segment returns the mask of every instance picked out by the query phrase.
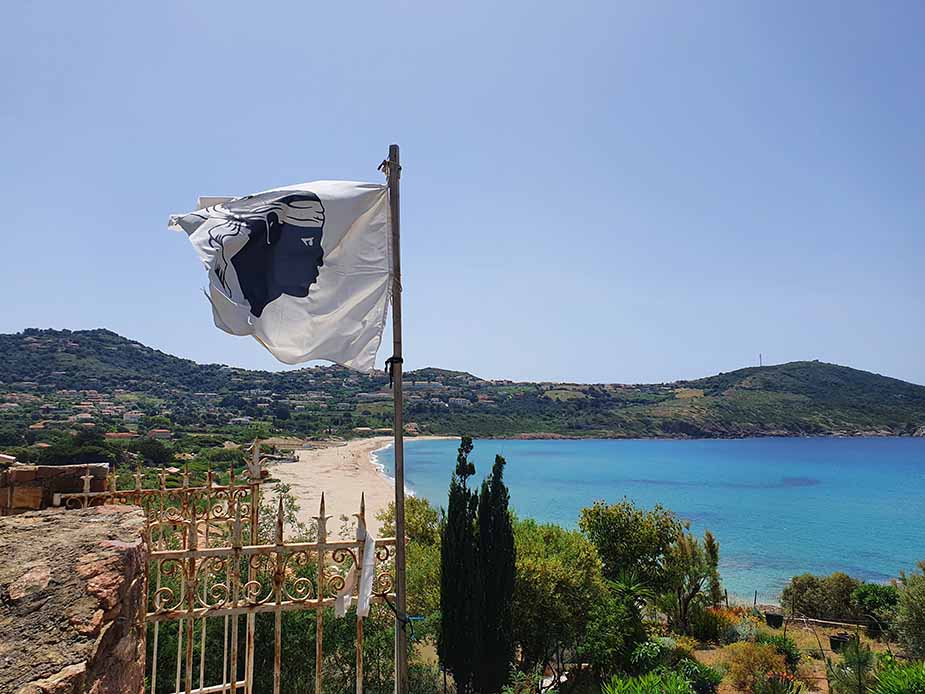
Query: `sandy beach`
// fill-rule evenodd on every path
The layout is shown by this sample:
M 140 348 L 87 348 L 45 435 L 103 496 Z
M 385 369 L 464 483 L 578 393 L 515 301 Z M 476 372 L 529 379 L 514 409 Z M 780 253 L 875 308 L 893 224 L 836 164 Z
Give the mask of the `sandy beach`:
M 348 518 L 351 527 L 355 526 L 353 515 L 359 511 L 361 494 L 365 493 L 367 526 L 377 535 L 381 524 L 376 517 L 394 497 L 394 484 L 370 460 L 370 453 L 391 444 L 392 438 L 384 436 L 338 443 L 297 451 L 298 462 L 275 464 L 270 469 L 271 476 L 290 486 L 299 504 L 299 520 L 309 526 L 318 513 L 322 492 L 325 497 L 326 514 L 331 517 L 328 523 L 331 538 L 343 536 L 344 515 Z
M 325 496 L 326 514 L 331 517 L 327 524 L 331 538 L 344 537 L 343 523 L 349 522 L 350 528 L 346 534 L 351 538 L 355 524 L 353 516 L 359 509 L 361 494 L 365 493 L 367 527 L 377 536 L 382 525 L 376 516 L 388 507 L 394 496 L 394 481 L 385 475 L 380 468 L 371 461 L 371 453 L 392 444 L 392 436 L 382 436 L 328 444 L 321 444 L 316 448 L 296 451 L 298 461 L 293 463 L 280 463 L 270 467 L 271 476 L 290 486 L 291 492 L 298 500 L 300 521 L 309 525 L 318 512 L 322 491 Z

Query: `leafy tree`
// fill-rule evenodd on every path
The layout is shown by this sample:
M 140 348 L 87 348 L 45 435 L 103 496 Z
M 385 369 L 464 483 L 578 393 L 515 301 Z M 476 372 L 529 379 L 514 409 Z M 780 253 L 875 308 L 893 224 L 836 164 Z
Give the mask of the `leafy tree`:
M 173 425 L 171 421 L 168 417 L 161 415 L 146 416 L 144 422 L 145 427 L 149 429 L 156 428 L 169 428 Z
M 860 617 L 873 620 L 874 624 L 871 628 L 874 633 L 878 633 L 882 630 L 889 631 L 892 627 L 899 598 L 899 591 L 895 585 L 870 583 L 863 583 L 852 592 L 851 600 L 854 610 Z
M 479 616 L 481 615 L 477 537 L 476 521 L 478 496 L 468 489 L 467 479 L 475 473 L 475 466 L 467 459 L 473 448 L 471 437 L 463 437 L 458 450 L 457 465 L 451 480 L 447 510 L 441 526 L 441 625 L 437 647 L 441 665 L 453 675 L 458 691 L 463 693 L 471 691 L 476 664 L 479 653 Z
M 415 623 L 415 636 L 421 640 L 436 636 L 440 625 L 441 550 L 440 545 L 440 523 L 438 513 L 425 498 L 408 496 L 405 501 L 405 532 L 407 539 L 407 568 L 408 614 L 424 616 L 423 622 Z M 394 520 L 394 503 L 390 503 L 388 507 L 377 516 L 383 523 L 380 532 L 383 537 L 395 535 Z
M 672 512 L 659 505 L 650 510 L 641 509 L 625 498 L 617 504 L 608 505 L 601 501 L 596 502 L 593 506 L 582 510 L 579 522 L 580 528 L 594 544 L 603 562 L 604 574 L 610 580 L 617 579 L 621 571 L 633 570 L 642 581 L 654 589 L 661 590 L 665 588 L 666 575 L 664 566 L 667 553 L 682 529 L 682 524 Z
M 221 447 L 208 450 L 205 455 L 208 460 L 217 463 L 221 462 L 234 463 L 244 463 L 245 452 L 241 448 Z
M 20 446 L 24 441 L 23 435 L 21 431 L 14 427 L 4 427 L 0 429 L 0 446 Z
M 439 546 L 441 529 L 438 511 L 423 497 L 406 496 L 405 501 L 405 535 L 409 542 L 417 543 L 427 546 Z M 394 509 L 394 502 L 391 502 L 388 507 L 376 517 L 382 522 L 381 531 L 383 536 L 395 536 Z
M 86 447 L 104 447 L 106 443 L 104 436 L 101 432 L 91 429 L 78 431 L 73 438 L 74 445 L 79 448 Z
M 115 459 L 115 454 L 109 446 L 101 445 L 88 445 L 80 446 L 76 445 L 73 439 L 65 439 L 41 450 L 37 462 L 43 465 L 60 465 L 79 464 L 112 463 Z
M 40 455 L 38 449 L 26 447 L 15 447 L 11 448 L 7 448 L 2 452 L 13 457 L 19 462 L 25 464 L 37 464 L 40 459 Z
M 850 619 L 856 616 L 851 594 L 861 585 L 859 581 L 839 571 L 827 576 L 816 576 L 808 573 L 793 577 L 781 593 L 781 600 L 786 612 L 813 618 L 830 619 Z
M 153 439 L 149 439 L 145 438 L 131 443 L 129 447 L 132 451 L 141 455 L 145 463 L 158 466 L 162 466 L 167 464 L 172 461 L 173 457 L 172 451 L 160 441 Z
M 220 400 L 219 404 L 220 408 L 238 410 L 247 406 L 248 402 L 244 398 L 237 394 L 230 394 L 225 396 Z
M 918 658 L 925 658 L 925 561 L 918 563 L 918 570 L 909 574 L 902 574 L 900 578 L 897 610 L 895 623 L 901 642 L 910 656 Z
M 516 568 L 516 554 L 513 530 L 509 508 L 509 493 L 503 479 L 504 457 L 497 455 L 489 478 L 482 483 L 478 506 L 478 548 L 483 614 L 481 620 L 481 653 L 475 675 L 476 688 L 483 693 L 498 692 L 507 680 L 514 653 L 512 626 L 512 609 Z
M 605 598 L 605 590 L 600 561 L 592 543 L 580 533 L 549 524 L 539 524 L 530 519 L 517 521 L 514 527 L 517 558 L 513 613 L 513 632 L 520 656 L 519 669 L 527 674 L 550 663 L 554 670 L 561 672 L 563 655 L 567 651 L 576 649 L 584 640 L 591 617 L 589 609 Z

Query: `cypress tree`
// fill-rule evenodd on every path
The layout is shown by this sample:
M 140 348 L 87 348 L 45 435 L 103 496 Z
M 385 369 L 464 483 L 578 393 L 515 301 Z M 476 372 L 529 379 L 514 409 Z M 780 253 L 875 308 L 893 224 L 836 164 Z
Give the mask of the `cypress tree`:
M 470 692 L 479 654 L 479 619 L 482 593 L 478 584 L 479 579 L 476 523 L 478 496 L 468 489 L 467 479 L 475 473 L 475 466 L 467 459 L 473 448 L 471 437 L 463 437 L 458 451 L 457 464 L 450 483 L 448 505 L 441 524 L 441 626 L 438 638 L 438 656 L 443 667 L 453 675 L 458 693 Z
M 707 530 L 704 535 L 704 546 L 706 553 L 710 571 L 709 578 L 709 594 L 711 603 L 715 606 L 719 606 L 723 600 L 723 591 L 718 568 L 719 560 L 719 543 L 711 532 Z
M 487 694 L 499 692 L 508 679 L 514 652 L 512 625 L 512 608 L 516 566 L 516 554 L 512 524 L 508 508 L 509 492 L 503 480 L 504 458 L 497 454 L 490 477 L 482 483 L 478 506 L 478 525 L 480 584 L 482 603 L 480 654 L 475 674 L 475 684 L 478 691 Z

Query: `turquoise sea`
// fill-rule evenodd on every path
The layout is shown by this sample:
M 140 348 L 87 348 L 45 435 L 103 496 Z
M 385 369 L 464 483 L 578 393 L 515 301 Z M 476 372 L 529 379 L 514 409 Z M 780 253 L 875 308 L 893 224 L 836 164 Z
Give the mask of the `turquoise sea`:
M 807 438 L 799 439 L 693 440 L 476 440 L 473 456 L 479 481 L 489 471 L 496 452 L 507 458 L 506 477 L 513 507 L 519 515 L 574 528 L 581 509 L 596 500 L 617 501 L 625 496 L 644 507 L 660 503 L 690 521 L 698 535 L 710 528 L 720 541 L 722 576 L 729 593 L 750 601 L 758 590 L 759 600 L 774 601 L 790 576 L 805 572 L 827 574 L 837 570 L 871 581 L 885 581 L 925 559 L 925 438 L 839 439 Z M 406 482 L 410 491 L 444 507 L 458 441 L 406 441 Z M 376 454 L 387 473 L 392 474 L 394 459 L 391 447 Z

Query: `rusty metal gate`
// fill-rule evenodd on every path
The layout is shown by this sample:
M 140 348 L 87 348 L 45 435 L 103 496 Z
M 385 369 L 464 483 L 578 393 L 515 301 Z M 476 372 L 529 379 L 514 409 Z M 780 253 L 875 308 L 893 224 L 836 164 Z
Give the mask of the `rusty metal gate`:
M 262 504 L 260 467 L 256 452 L 245 479 L 238 480 L 232 465 L 227 484 L 216 484 L 212 471 L 207 472 L 204 484 L 192 485 L 189 470 L 159 470 L 156 488 L 144 488 L 142 471 L 135 472 L 133 488 L 117 490 L 116 476 L 111 474 L 104 492 L 91 492 L 89 469 L 81 493 L 55 495 L 55 504 L 71 509 L 113 503 L 141 506 L 146 516 L 148 603 L 145 617 L 148 627 L 147 689 L 152 694 L 165 691 L 165 670 L 171 675 L 166 692 L 253 694 L 255 676 L 255 622 L 258 614 L 274 615 L 272 691 L 278 694 L 282 680 L 283 613 L 296 610 L 315 612 L 314 693 L 323 693 L 323 613 L 345 595 L 346 576 L 352 567 L 359 567 L 367 540 L 365 504 L 360 498 L 354 539 L 330 541 L 323 495 L 311 541 L 288 541 L 284 536 L 284 506 L 281 498 L 274 510 Z M 372 602 L 394 601 L 394 538 L 376 539 Z M 356 617 L 356 693 L 363 692 L 363 618 Z M 177 627 L 165 641 L 163 624 Z M 358 600 L 357 589 L 352 590 L 352 600 Z

